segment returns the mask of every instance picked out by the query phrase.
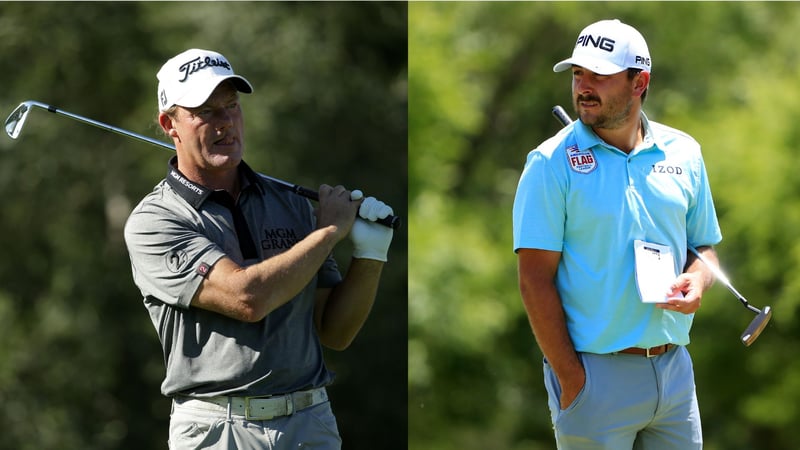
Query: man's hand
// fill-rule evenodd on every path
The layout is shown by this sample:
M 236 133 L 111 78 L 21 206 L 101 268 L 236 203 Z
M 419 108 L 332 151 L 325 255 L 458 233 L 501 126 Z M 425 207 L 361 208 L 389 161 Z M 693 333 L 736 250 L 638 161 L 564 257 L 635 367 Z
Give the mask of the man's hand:
M 667 294 L 669 300 L 665 303 L 659 303 L 655 305 L 659 308 L 679 312 L 685 314 L 691 314 L 697 311 L 700 306 L 703 293 L 706 287 L 703 274 L 698 272 L 687 272 L 678 276 Z M 678 296 L 679 292 L 683 294 L 683 299 Z
M 387 217 L 393 213 L 392 208 L 373 197 L 368 197 L 362 201 L 358 213 L 359 217 L 355 221 L 350 232 L 350 237 L 354 245 L 353 257 L 363 259 L 371 259 L 386 262 L 388 250 L 393 236 L 393 229 L 376 223 L 375 220 Z M 354 202 L 361 199 L 363 195 L 359 190 L 351 192 L 351 198 Z
M 351 231 L 360 202 L 351 200 L 351 192 L 347 190 L 342 186 L 332 187 L 328 185 L 321 185 L 319 191 L 319 206 L 316 211 L 318 223 L 318 228 L 324 228 L 330 226 L 334 226 L 339 240 L 343 239 Z
M 584 386 L 586 381 L 585 370 L 577 370 L 568 377 L 559 377 L 559 383 L 561 387 L 560 406 L 562 411 L 567 409 L 575 400 L 580 393 Z

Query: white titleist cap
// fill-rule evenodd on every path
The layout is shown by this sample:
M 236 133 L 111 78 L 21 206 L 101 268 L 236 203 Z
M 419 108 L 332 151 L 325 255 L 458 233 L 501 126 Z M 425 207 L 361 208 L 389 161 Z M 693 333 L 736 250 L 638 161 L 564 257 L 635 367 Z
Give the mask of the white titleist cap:
M 161 68 L 157 75 L 159 81 L 158 88 L 158 96 L 159 110 L 163 112 L 175 105 L 191 108 L 201 106 L 221 82 L 228 79 L 232 80 L 238 91 L 245 93 L 251 93 L 253 89 L 251 84 L 244 78 L 235 74 L 231 65 L 223 55 L 212 51 L 197 49 L 189 49 L 168 60 Z
M 592 24 L 583 29 L 578 38 L 571 57 L 556 64 L 553 68 L 554 72 L 559 72 L 569 69 L 574 65 L 579 66 L 601 75 L 609 75 L 618 73 L 629 68 L 640 69 L 646 72 L 651 72 L 652 63 L 645 39 L 636 29 L 615 19 L 613 20 L 603 20 Z

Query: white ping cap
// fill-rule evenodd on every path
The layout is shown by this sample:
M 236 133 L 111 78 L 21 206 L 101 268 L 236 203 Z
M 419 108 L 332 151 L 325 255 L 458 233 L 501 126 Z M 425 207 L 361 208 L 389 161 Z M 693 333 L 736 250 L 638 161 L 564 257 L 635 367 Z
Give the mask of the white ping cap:
M 566 71 L 574 65 L 579 66 L 601 75 L 609 75 L 618 73 L 630 68 L 639 69 L 649 73 L 652 68 L 652 62 L 645 39 L 636 29 L 615 19 L 598 21 L 584 28 L 578 38 L 571 57 L 556 64 L 553 68 L 554 72 Z

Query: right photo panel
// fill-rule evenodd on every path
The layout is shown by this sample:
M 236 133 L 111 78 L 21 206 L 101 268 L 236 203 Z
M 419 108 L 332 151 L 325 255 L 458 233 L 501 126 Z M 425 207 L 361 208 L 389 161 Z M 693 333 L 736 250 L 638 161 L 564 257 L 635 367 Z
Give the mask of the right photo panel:
M 800 419 L 800 366 L 792 358 L 800 340 L 800 282 L 795 275 L 800 265 L 800 187 L 793 163 L 800 119 L 800 44 L 792 31 L 800 28 L 800 6 L 779 2 L 409 2 L 408 7 L 408 448 L 415 450 L 753 450 L 796 449 L 794 426 Z

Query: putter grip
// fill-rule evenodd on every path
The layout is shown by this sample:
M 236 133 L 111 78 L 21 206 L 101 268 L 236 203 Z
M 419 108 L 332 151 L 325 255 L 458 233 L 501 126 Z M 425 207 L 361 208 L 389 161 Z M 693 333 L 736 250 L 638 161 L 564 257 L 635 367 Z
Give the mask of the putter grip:
M 394 229 L 398 229 L 402 225 L 402 221 L 399 216 L 389 215 L 389 216 L 382 218 L 377 219 L 375 222 L 380 224 Z M 302 186 L 294 185 L 292 189 L 295 193 L 302 196 L 315 201 L 319 201 L 319 197 L 318 192 Z
M 572 120 L 566 112 L 560 105 L 555 105 L 552 110 L 552 113 L 555 117 L 562 125 L 562 126 L 566 126 L 572 123 Z

